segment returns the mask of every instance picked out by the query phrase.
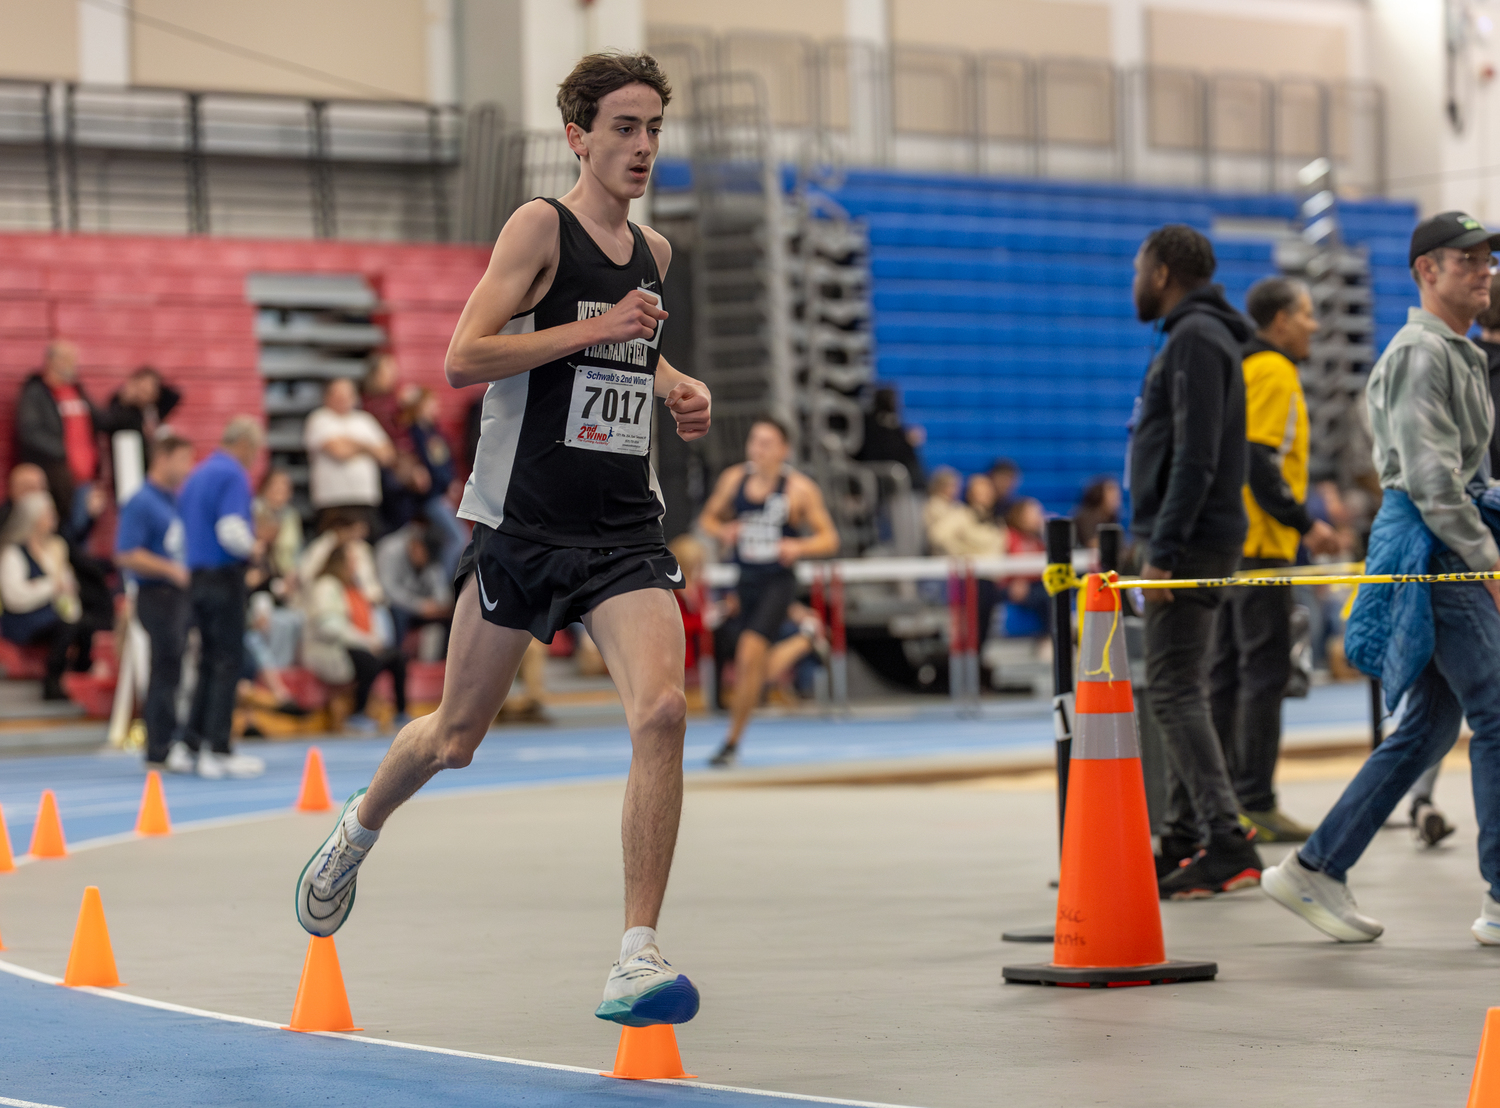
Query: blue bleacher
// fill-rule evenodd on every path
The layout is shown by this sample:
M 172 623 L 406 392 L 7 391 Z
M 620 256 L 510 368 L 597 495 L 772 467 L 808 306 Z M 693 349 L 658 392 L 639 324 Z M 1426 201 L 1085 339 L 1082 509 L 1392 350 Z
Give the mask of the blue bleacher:
M 1125 424 L 1159 336 L 1136 320 L 1131 295 L 1133 258 L 1144 235 L 1164 222 L 1182 222 L 1212 233 L 1216 219 L 1296 219 L 1299 203 L 1294 195 L 1216 193 L 1198 189 L 851 168 L 830 197 L 869 226 L 877 370 L 881 380 L 900 386 L 908 422 L 927 429 L 926 462 L 976 473 L 1000 455 L 1015 459 L 1025 473 L 1023 492 L 1040 498 L 1050 512 L 1069 512 L 1083 486 L 1101 473 L 1121 474 L 1126 440 Z M 1417 212 L 1410 202 L 1376 198 L 1339 203 L 1344 238 L 1369 249 L 1373 268 L 1377 349 L 1402 325 L 1416 294 L 1406 267 L 1407 240 Z M 1275 272 L 1270 243 L 1264 239 L 1214 235 L 1219 281 L 1237 307 L 1254 281 Z M 665 190 L 690 187 L 690 174 L 683 165 L 658 164 L 656 187 Z M 793 187 L 796 173 L 787 168 L 783 184 Z

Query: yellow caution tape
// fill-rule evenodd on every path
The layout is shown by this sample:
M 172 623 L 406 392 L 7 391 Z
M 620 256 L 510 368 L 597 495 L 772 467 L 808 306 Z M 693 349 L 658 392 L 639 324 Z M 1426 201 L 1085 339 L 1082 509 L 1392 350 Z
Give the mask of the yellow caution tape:
M 1189 579 L 1121 579 L 1104 582 L 1109 588 L 1178 589 L 1209 588 L 1245 586 L 1318 585 L 1350 585 L 1420 583 L 1455 583 L 1500 580 L 1500 571 L 1486 571 L 1442 574 L 1343 574 L 1327 575 L 1319 574 Z
M 1053 563 L 1046 566 L 1042 579 L 1045 588 L 1050 597 L 1066 591 L 1080 589 L 1083 584 L 1083 579 L 1079 577 L 1071 563 Z

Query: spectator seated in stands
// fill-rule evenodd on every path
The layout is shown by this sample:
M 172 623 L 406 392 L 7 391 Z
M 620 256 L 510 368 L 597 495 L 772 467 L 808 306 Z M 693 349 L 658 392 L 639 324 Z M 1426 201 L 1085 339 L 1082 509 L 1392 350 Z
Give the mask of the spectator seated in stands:
M 110 434 L 122 431 L 134 431 L 141 435 L 145 465 L 149 467 L 158 430 L 162 423 L 182 399 L 178 390 L 164 383 L 156 369 L 148 365 L 136 368 L 113 395 L 107 409 L 96 419 L 100 430 Z
M 301 516 L 292 502 L 293 488 L 291 476 L 285 469 L 271 468 L 262 478 L 257 496 L 251 504 L 256 537 L 264 542 L 264 552 L 252 567 L 246 580 L 251 590 L 267 589 L 279 602 L 286 603 L 296 595 L 298 561 L 303 552 L 303 532 Z
M 1122 492 L 1119 484 L 1113 477 L 1101 476 L 1089 484 L 1084 490 L 1074 510 L 1073 515 L 1077 546 L 1096 549 L 1098 545 L 1098 530 L 1101 524 L 1119 524 L 1122 501 Z
M 1006 538 L 1004 529 L 992 522 L 980 519 L 973 507 L 958 500 L 961 476 L 950 467 L 940 467 L 931 477 L 928 484 L 928 499 L 922 516 L 929 544 L 935 554 L 966 557 L 1002 555 L 1005 551 Z M 982 489 L 978 494 L 981 503 L 985 502 L 985 493 Z
M 45 472 L 38 465 L 31 463 L 22 463 L 12 469 L 7 480 L 7 499 L 0 507 L 0 532 L 4 528 L 14 506 L 27 495 L 34 492 L 50 493 Z
M 282 671 L 295 662 L 296 634 L 300 632 L 301 620 L 299 613 L 294 625 L 279 621 L 275 617 L 286 610 L 278 608 L 269 592 L 261 591 L 252 594 L 248 608 L 243 671 L 237 694 L 237 701 L 243 705 L 266 708 L 290 715 L 307 715 L 306 711 L 295 700 L 282 675 Z M 253 686 L 257 682 L 265 688 L 266 696 L 259 696 Z
M 454 596 L 450 577 L 436 556 L 430 534 L 424 523 L 413 521 L 382 539 L 375 549 L 376 569 L 390 609 L 395 631 L 395 646 L 403 647 L 408 632 L 421 628 L 424 639 L 417 655 L 425 660 L 437 660 L 443 655 L 454 609 Z
M 425 519 L 431 528 L 430 535 L 438 544 L 438 558 L 450 580 L 454 577 L 468 537 L 447 494 L 455 479 L 454 456 L 450 445 L 437 425 L 439 407 L 438 396 L 433 390 L 424 388 L 417 391 L 403 411 L 403 422 L 413 461 L 413 477 L 417 486 L 423 486 L 413 517 Z
M 1045 515 L 1040 501 L 1029 497 L 1016 500 L 1006 518 L 1008 536 L 1006 553 L 1012 555 L 1046 552 Z M 1050 599 L 1040 577 L 1012 577 L 1002 582 L 1008 603 L 1028 611 L 1044 631 L 1049 626 Z
M 925 488 L 925 472 L 917 450 L 925 443 L 925 432 L 919 427 L 906 427 L 901 420 L 897 390 L 889 387 L 875 389 L 871 412 L 864 424 L 864 432 L 860 449 L 854 457 L 861 462 L 893 462 L 906 468 L 913 491 Z
M 382 498 L 381 467 L 395 464 L 396 451 L 389 436 L 373 416 L 357 408 L 355 385 L 343 378 L 330 381 L 325 390 L 325 404 L 309 415 L 304 428 L 304 440 L 310 460 L 310 488 L 312 505 L 318 512 L 319 531 L 328 529 L 325 520 L 339 508 L 362 516 L 372 530 Z
M 381 614 L 357 583 L 348 546 L 338 546 L 328 555 L 322 573 L 313 584 L 309 600 L 303 642 L 303 662 L 322 680 L 331 684 L 355 683 L 353 711 L 346 725 L 359 732 L 374 733 L 379 725 L 366 714 L 371 690 L 378 675 L 389 670 L 393 679 L 398 728 L 410 720 L 406 715 L 405 660 L 400 650 L 391 645 L 379 623 Z
M 298 563 L 297 576 L 304 597 L 316 580 L 324 574 L 326 561 L 334 549 L 344 547 L 359 586 L 371 604 L 384 605 L 385 597 L 375 562 L 373 548 L 369 542 L 370 528 L 367 515 L 355 509 L 329 512 L 324 518 L 326 529 L 306 547 Z
M 67 700 L 61 681 L 71 652 L 76 652 L 73 668 L 81 673 L 91 668 L 91 627 L 83 621 L 77 586 L 64 540 L 57 534 L 57 514 L 51 497 L 46 492 L 32 491 L 15 503 L 0 540 L 0 635 L 17 646 L 45 646 L 48 651 L 43 688 L 43 700 Z

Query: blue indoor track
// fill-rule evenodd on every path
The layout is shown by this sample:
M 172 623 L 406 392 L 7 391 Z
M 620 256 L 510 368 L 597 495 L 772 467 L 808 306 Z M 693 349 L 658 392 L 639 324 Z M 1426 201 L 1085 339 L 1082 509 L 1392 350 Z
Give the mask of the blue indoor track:
M 859 1104 L 690 1083 L 617 1081 L 583 1070 L 336 1035 L 300 1035 L 254 1020 L 182 1008 L 106 990 L 66 990 L 44 975 L 0 961 L 0 1106 L 198 1108 L 209 1105 L 510 1106 L 593 1105 L 751 1105 L 779 1098 L 807 1103 Z M 752 768 L 1002 754 L 1048 759 L 1054 743 L 1046 702 L 988 704 L 979 718 L 956 718 L 950 706 L 936 705 L 895 718 L 771 719 L 758 722 L 746 741 L 745 765 Z M 143 785 L 139 755 L 109 753 L 10 759 L 0 762 L 0 799 L 14 852 L 25 852 L 41 790 L 54 789 L 69 845 L 100 847 L 130 839 Z M 468 769 L 442 774 L 425 789 L 423 796 L 621 778 L 629 767 L 630 743 L 623 727 L 584 729 L 510 729 L 493 731 Z M 176 828 L 286 814 L 295 798 L 308 743 L 255 745 L 268 762 L 268 772 L 257 780 L 209 782 L 193 777 L 167 777 L 166 794 Z M 1318 688 L 1308 700 L 1287 702 L 1287 728 L 1359 725 L 1367 716 L 1367 688 L 1358 684 Z M 387 738 L 325 741 L 321 747 L 336 798 L 366 784 L 390 742 Z M 702 722 L 689 726 L 685 756 L 688 769 L 700 770 L 720 738 L 722 723 Z

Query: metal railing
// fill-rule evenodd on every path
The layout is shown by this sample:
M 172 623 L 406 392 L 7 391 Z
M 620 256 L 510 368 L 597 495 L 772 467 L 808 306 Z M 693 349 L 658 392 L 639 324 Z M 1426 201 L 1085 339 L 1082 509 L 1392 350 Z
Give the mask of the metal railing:
M 1385 188 L 1385 104 L 1377 83 L 1201 72 L 1157 66 L 1122 68 L 1097 60 L 974 52 L 903 44 L 886 49 L 853 40 L 814 41 L 803 36 L 745 31 L 716 35 L 699 27 L 649 26 L 648 43 L 685 99 L 698 76 L 728 72 L 756 73 L 770 92 L 770 112 L 781 155 L 789 160 L 823 159 L 848 164 L 948 170 L 990 174 L 1109 179 L 1255 191 L 1277 191 L 1293 187 L 1296 170 L 1317 156 L 1334 163 L 1341 186 L 1377 194 Z M 662 156 L 673 156 L 678 140 L 668 125 Z M 669 118 L 693 115 L 692 104 L 675 101 Z
M 294 98 L 250 94 L 146 88 L 103 88 L 79 84 L 0 81 L 0 228 L 443 241 L 456 237 L 453 197 L 460 165 L 460 113 L 456 108 L 418 103 Z

